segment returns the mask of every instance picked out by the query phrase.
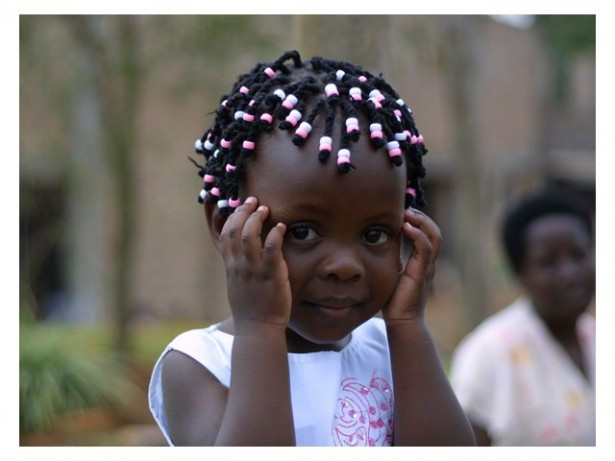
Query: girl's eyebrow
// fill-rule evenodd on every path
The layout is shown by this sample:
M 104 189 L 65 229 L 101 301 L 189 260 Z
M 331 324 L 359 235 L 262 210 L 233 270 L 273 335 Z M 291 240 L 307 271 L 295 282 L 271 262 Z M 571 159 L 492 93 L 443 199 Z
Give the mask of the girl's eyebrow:
M 290 216 L 294 216 L 298 213 L 304 213 L 308 215 L 322 217 L 328 219 L 335 214 L 332 210 L 322 206 L 314 204 L 299 204 L 275 213 L 275 220 L 282 220 L 282 221 Z M 363 221 L 365 223 L 386 221 L 391 224 L 400 224 L 403 220 L 403 213 L 398 214 L 389 212 L 385 212 L 366 217 Z

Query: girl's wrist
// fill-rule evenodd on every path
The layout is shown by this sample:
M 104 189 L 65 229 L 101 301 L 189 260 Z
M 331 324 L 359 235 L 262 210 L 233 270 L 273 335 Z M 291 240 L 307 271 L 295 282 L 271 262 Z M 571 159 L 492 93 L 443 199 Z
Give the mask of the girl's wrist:
M 407 330 L 426 329 L 426 324 L 422 313 L 415 313 L 417 314 L 410 315 L 403 317 L 388 318 L 387 316 L 383 316 L 387 329 L 394 330 Z
M 234 319 L 234 335 L 236 336 L 258 338 L 273 338 L 280 337 L 285 338 L 287 325 L 285 323 L 251 319 Z

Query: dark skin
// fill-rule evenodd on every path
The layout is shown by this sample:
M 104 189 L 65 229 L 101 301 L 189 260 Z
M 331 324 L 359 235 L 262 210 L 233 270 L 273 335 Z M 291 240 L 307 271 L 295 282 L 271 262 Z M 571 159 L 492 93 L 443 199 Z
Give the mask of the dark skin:
M 245 202 L 224 222 L 214 207 L 205 206 L 209 229 L 225 263 L 232 318 L 222 323 L 222 330 L 234 335 L 231 386 L 228 390 L 195 361 L 177 352 L 170 352 L 163 362 L 163 381 L 165 406 L 172 437 L 177 445 L 295 445 L 287 353 L 340 350 L 348 344 L 353 330 L 382 310 L 388 333 L 395 394 L 394 445 L 473 445 L 473 432 L 449 385 L 424 319 L 424 309 L 441 243 L 441 234 L 435 223 L 420 211 L 404 210 L 405 169 L 392 167 L 384 150 L 374 151 L 364 135 L 352 148 L 352 161 L 358 168 L 343 176 L 336 172 L 333 158 L 323 165 L 317 161 L 318 137 L 313 134 L 303 148 L 294 147 L 287 134 L 278 130 L 261 137 L 256 159 L 249 162 L 241 193 Z M 400 250 L 403 237 L 412 240 L 415 249 L 405 265 L 400 259 Z M 269 414 L 266 428 L 254 414 Z
M 563 214 L 552 214 L 537 219 L 527 227 L 524 234 L 525 242 L 525 254 L 518 275 L 519 280 L 531 300 L 536 311 L 554 338 L 562 346 L 575 366 L 587 377 L 587 372 L 576 328 L 578 318 L 588 307 L 593 298 L 595 290 L 595 259 L 592 239 L 582 221 L 573 215 Z M 485 429 L 473 423 L 478 445 L 491 445 L 491 438 Z

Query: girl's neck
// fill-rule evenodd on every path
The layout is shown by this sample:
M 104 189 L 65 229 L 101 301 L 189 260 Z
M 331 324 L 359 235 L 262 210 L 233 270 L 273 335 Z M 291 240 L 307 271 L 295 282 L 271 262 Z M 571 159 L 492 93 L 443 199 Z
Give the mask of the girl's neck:
M 336 342 L 327 344 L 319 344 L 311 342 L 307 340 L 289 328 L 287 328 L 286 333 L 287 345 L 289 353 L 306 353 L 328 351 L 340 351 L 349 344 L 352 335 L 350 335 Z M 218 330 L 231 335 L 234 335 L 234 326 L 232 318 L 228 318 L 221 323 Z

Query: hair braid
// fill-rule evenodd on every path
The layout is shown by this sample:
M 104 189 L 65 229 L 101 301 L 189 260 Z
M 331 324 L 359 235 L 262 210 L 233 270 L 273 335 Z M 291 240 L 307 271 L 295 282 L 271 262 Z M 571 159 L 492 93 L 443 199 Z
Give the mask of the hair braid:
M 205 157 L 205 165 L 200 165 L 191 158 L 204 182 L 198 202 L 217 203 L 223 216 L 231 213 L 239 204 L 238 196 L 241 179 L 245 173 L 245 159 L 253 153 L 260 134 L 276 127 L 292 133 L 292 142 L 298 146 L 303 145 L 318 117 L 324 116 L 324 126 L 318 154 L 319 161 L 326 163 L 333 150 L 332 139 L 336 118 L 340 115 L 340 143 L 336 153 L 337 170 L 343 174 L 354 168 L 350 160 L 352 144 L 360 140 L 361 132 L 359 122 L 360 117 L 369 122 L 370 143 L 378 150 L 386 145 L 391 161 L 396 167 L 406 163 L 407 177 L 406 205 L 423 207 L 425 203 L 420 181 L 425 175 L 422 158 L 427 152 L 421 135 L 415 125 L 412 113 L 394 89 L 380 76 L 375 76 L 353 64 L 319 57 L 303 62 L 298 51 L 288 51 L 271 63 L 257 63 L 250 72 L 240 75 L 229 93 L 221 97 L 219 105 L 213 112 L 215 119 L 212 125 L 195 144 L 196 151 Z

